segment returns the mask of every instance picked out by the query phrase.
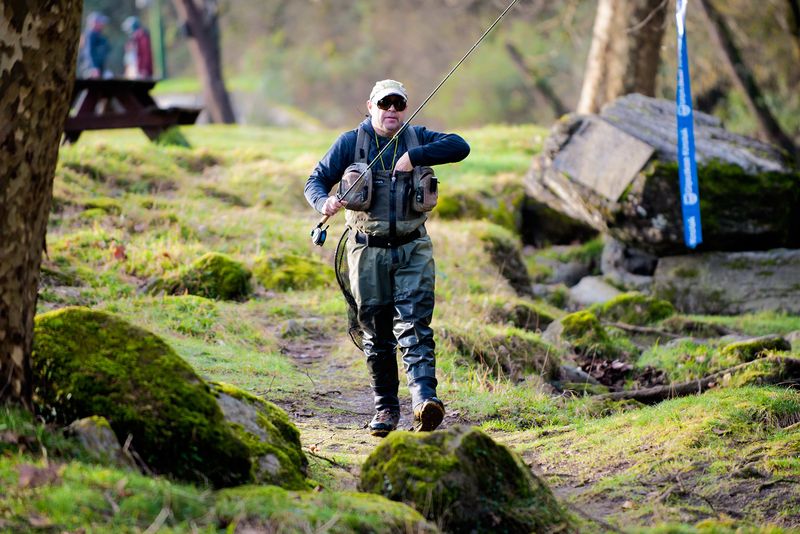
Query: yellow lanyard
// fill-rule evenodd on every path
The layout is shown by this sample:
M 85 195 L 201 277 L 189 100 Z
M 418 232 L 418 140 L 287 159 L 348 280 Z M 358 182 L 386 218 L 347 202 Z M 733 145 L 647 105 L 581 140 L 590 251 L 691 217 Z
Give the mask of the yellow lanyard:
M 393 140 L 395 144 L 392 162 L 390 169 L 394 169 L 396 155 L 397 151 L 398 143 L 396 136 Z M 380 151 L 380 148 L 377 133 L 375 133 L 376 148 Z M 383 159 L 383 155 L 381 153 L 381 165 L 383 170 L 386 171 L 385 164 Z

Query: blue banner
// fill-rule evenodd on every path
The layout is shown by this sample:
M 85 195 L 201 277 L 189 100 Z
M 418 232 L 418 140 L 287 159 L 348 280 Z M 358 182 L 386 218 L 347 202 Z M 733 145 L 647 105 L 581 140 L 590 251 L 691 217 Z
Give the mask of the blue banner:
M 694 248 L 702 242 L 702 235 L 700 213 L 699 192 L 695 154 L 695 144 L 693 122 L 693 115 L 687 45 L 685 26 L 686 12 L 688 0 L 677 0 L 676 5 L 678 62 L 676 100 L 677 138 L 678 148 L 677 153 L 684 232 L 684 242 L 690 248 Z

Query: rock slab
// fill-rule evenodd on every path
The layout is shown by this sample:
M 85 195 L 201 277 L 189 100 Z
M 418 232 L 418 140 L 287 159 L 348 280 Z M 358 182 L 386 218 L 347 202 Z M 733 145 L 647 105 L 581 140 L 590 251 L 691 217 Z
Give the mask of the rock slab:
M 554 125 L 541 153 L 534 161 L 524 181 L 528 195 L 568 217 L 585 223 L 625 244 L 660 257 L 684 253 L 683 233 L 676 148 L 676 128 L 673 102 L 628 94 L 606 106 L 600 115 L 567 115 Z M 778 149 L 751 138 L 727 132 L 716 118 L 699 112 L 694 115 L 703 237 L 702 251 L 764 250 L 781 247 L 800 248 L 800 173 Z M 634 155 L 626 142 L 605 150 L 575 150 L 574 142 L 579 148 L 591 143 L 606 146 L 601 141 L 593 141 L 584 134 L 602 122 L 604 130 L 616 130 L 652 147 L 653 155 L 647 162 Z M 640 167 L 631 181 L 629 163 Z M 608 169 L 615 169 L 609 177 Z
M 711 253 L 660 258 L 654 277 L 654 291 L 656 295 L 673 303 L 677 309 L 685 313 L 712 314 L 736 314 L 766 310 L 783 311 L 796 314 L 800 312 L 800 250 L 777 249 L 763 252 Z

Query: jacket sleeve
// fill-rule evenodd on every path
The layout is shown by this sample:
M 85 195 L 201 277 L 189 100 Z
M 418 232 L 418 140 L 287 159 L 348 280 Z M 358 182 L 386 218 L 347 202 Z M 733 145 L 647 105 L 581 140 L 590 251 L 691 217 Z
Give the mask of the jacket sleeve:
M 311 206 L 319 213 L 323 213 L 322 209 L 330 191 L 341 179 L 346 168 L 353 163 L 357 132 L 353 130 L 340 135 L 323 158 L 319 162 L 307 180 L 304 190 L 305 197 Z
M 470 147 L 464 139 L 456 134 L 448 134 L 431 131 L 423 127 L 415 128 L 421 146 L 409 150 L 409 157 L 413 166 L 430 166 L 461 161 L 467 157 L 470 151 Z

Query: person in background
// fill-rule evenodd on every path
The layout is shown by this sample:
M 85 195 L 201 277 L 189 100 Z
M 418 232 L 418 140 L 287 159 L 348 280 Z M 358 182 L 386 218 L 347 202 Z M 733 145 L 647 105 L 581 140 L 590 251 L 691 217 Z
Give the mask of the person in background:
M 106 68 L 107 59 L 110 52 L 110 44 L 103 32 L 109 20 L 106 16 L 96 11 L 89 14 L 86 21 L 86 29 L 83 35 L 81 36 L 79 58 L 79 76 L 85 78 L 94 78 L 111 77 L 111 73 Z
M 131 16 L 126 18 L 122 25 L 122 29 L 129 37 L 125 45 L 125 77 L 133 79 L 151 79 L 153 76 L 153 64 L 151 42 L 148 30 L 142 26 L 137 16 Z

